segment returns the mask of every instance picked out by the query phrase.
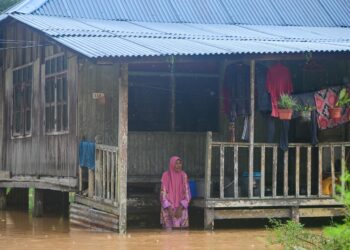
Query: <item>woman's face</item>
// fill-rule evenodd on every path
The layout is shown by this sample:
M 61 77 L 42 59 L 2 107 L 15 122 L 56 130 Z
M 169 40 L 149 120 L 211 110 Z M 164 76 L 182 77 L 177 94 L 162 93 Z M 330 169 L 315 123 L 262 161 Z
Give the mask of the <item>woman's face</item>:
M 176 172 L 180 172 L 182 169 L 182 162 L 179 158 L 177 161 L 176 159 L 175 166 L 175 170 Z

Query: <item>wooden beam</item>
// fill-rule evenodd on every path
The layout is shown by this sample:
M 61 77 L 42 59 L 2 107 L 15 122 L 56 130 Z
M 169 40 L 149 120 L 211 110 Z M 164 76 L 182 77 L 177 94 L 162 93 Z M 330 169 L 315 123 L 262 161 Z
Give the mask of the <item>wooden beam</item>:
M 264 198 L 265 194 L 265 174 L 266 154 L 266 150 L 265 146 L 262 146 L 261 149 L 261 171 L 260 188 L 260 197 L 263 198 Z
M 293 206 L 291 209 L 291 218 L 294 222 L 299 223 L 300 219 L 299 207 L 297 206 Z
M 318 157 L 318 172 L 319 170 L 318 175 L 318 195 L 320 198 L 323 194 L 322 193 L 322 180 L 323 164 L 323 147 L 321 146 L 319 146 Z
M 317 198 L 319 197 L 311 198 L 287 198 L 287 199 L 283 197 L 271 199 L 240 199 L 236 200 L 225 198 L 227 199 L 214 199 L 214 198 L 206 200 L 205 207 L 212 208 L 222 208 L 255 207 L 272 207 L 279 206 L 277 207 L 291 206 L 289 207 L 296 206 L 342 206 L 343 204 L 331 198 Z
M 332 146 L 330 147 L 331 159 L 331 171 L 332 187 L 332 195 L 334 198 L 335 194 L 335 188 L 336 184 L 335 175 L 335 159 L 334 150 L 334 146 Z
M 118 109 L 119 107 L 118 116 L 119 114 L 118 121 L 118 172 L 119 200 L 118 198 L 119 206 L 119 231 L 122 235 L 126 233 L 127 221 L 127 158 L 128 136 L 128 64 L 121 64 L 119 72 L 120 72 L 119 81 L 119 98 Z
M 239 155 L 239 150 L 238 146 L 235 146 L 234 149 L 234 197 L 237 198 L 238 198 L 239 193 L 238 190 L 238 181 L 239 183 L 238 177 L 239 173 L 238 168 L 239 160 L 238 153 Z
M 167 72 L 161 72 L 137 71 L 129 71 L 129 76 L 139 76 L 143 77 L 147 76 L 166 77 L 171 77 L 173 76 L 177 78 L 179 77 L 188 78 L 219 78 L 220 76 L 219 74 L 215 74 L 195 73 L 183 73 L 173 72 L 175 73 Z
M 207 132 L 206 143 L 206 151 L 205 158 L 206 156 L 205 163 L 205 198 L 210 198 L 211 194 L 211 171 L 212 145 L 211 147 L 212 139 L 212 132 Z
M 251 60 L 250 63 L 250 109 L 249 130 L 249 197 L 253 197 L 253 182 L 254 162 L 254 132 L 255 102 L 255 60 Z
M 290 217 L 290 210 L 289 208 L 267 209 L 269 208 L 265 209 L 236 209 L 218 210 L 214 210 L 214 218 L 217 219 L 233 219 L 252 218 L 285 218 Z
M 299 197 L 300 193 L 300 180 L 299 182 L 300 178 L 300 147 L 296 147 L 296 164 L 295 168 L 296 166 L 295 175 L 295 196 L 298 197 Z
M 119 209 L 118 204 L 114 203 L 108 203 L 108 201 L 95 197 L 96 198 L 91 198 L 76 194 L 75 197 L 75 203 L 82 204 L 98 210 L 104 211 L 110 213 L 117 215 L 119 214 Z
M 272 196 L 275 197 L 276 197 L 277 191 L 277 167 L 278 155 L 278 150 L 277 146 L 274 146 L 273 149 L 273 154 L 272 177 Z
M 346 163 L 347 165 L 345 154 L 345 148 L 343 145 L 341 148 L 341 172 L 342 176 L 345 174 L 346 170 Z M 345 178 L 341 178 L 341 197 L 344 198 L 345 192 L 345 184 L 346 186 Z
M 288 195 L 288 163 L 289 153 L 287 149 L 285 152 L 284 150 L 284 176 L 283 187 L 284 187 L 283 189 L 284 197 L 287 197 Z

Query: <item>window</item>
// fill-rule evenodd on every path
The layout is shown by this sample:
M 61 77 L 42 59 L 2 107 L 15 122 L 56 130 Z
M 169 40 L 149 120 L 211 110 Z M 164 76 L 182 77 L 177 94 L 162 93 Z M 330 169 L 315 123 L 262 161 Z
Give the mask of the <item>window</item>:
M 62 132 L 68 130 L 68 107 L 67 76 L 67 61 L 66 56 L 62 55 L 46 60 L 45 63 L 45 76 L 46 74 L 45 83 L 45 129 L 47 133 L 56 132 Z
M 12 137 L 25 136 L 31 134 L 31 124 L 32 90 L 32 69 L 33 71 L 32 65 L 28 66 L 22 67 L 13 71 L 13 92 L 12 127 Z

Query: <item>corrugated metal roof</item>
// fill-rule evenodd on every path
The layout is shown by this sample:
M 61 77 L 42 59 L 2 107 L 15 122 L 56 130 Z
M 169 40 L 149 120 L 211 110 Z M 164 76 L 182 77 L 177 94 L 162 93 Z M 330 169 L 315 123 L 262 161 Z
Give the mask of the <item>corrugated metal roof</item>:
M 330 27 L 341 26 L 350 26 L 350 1 L 344 0 L 251 0 L 136 0 L 47 0 L 44 4 L 31 13 L 33 14 L 94 19 L 139 21 L 146 22 L 163 22 L 215 24 L 233 24 L 266 25 L 307 26 L 326 26 Z M 27 0 L 33 2 L 42 2 L 46 0 Z
M 350 41 L 350 28 L 326 27 L 307 27 L 247 25 L 229 25 L 207 24 L 189 24 L 167 23 L 134 22 L 120 21 L 93 20 L 85 19 L 77 19 L 58 17 L 52 17 L 33 15 L 12 15 L 12 17 L 36 29 L 43 31 L 52 36 L 107 36 L 130 37 L 151 37 L 166 38 L 189 39 L 216 40 L 258 40 L 281 41 L 309 41 L 324 42 L 331 41 L 335 42 L 344 41 Z
M 182 55 L 211 55 L 220 54 L 275 53 L 285 53 L 314 52 L 331 52 L 350 51 L 350 43 L 325 43 L 303 42 L 260 41 L 238 41 L 216 40 L 193 40 L 171 39 L 147 38 L 138 38 L 134 37 L 130 38 L 104 37 L 60 37 L 54 39 L 58 42 L 90 58 L 111 57 L 128 57 L 151 56 Z
M 329 15 L 336 24 L 338 26 L 350 26 L 350 20 L 349 16 L 350 10 L 350 1 L 346 0 L 336 0 L 332 1 L 326 0 L 318 0 L 323 7 L 324 7 L 326 11 Z
M 35 11 L 43 5 L 47 0 L 24 0 L 4 11 L 4 13 L 9 13 L 7 14 L 14 13 L 20 13 L 27 14 L 31 13 Z

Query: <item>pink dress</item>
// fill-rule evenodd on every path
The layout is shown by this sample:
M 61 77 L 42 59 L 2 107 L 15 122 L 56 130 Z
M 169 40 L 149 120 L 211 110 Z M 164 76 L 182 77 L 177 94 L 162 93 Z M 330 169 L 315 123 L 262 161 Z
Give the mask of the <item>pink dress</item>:
M 167 175 L 167 172 L 163 173 L 162 182 L 160 195 L 161 207 L 161 212 L 160 221 L 163 227 L 167 229 L 176 228 L 185 228 L 189 227 L 188 212 L 188 207 L 191 197 L 190 191 L 188 183 L 188 178 L 185 172 L 181 171 L 182 183 L 182 192 L 181 197 L 180 204 L 183 208 L 182 210 L 182 214 L 179 218 L 175 218 L 175 216 L 171 216 L 167 208 L 170 207 L 175 212 L 176 207 L 173 205 L 169 196 L 169 191 L 167 187 L 167 183 L 165 183 L 164 179 L 164 175 Z

